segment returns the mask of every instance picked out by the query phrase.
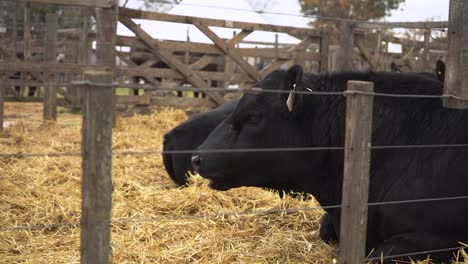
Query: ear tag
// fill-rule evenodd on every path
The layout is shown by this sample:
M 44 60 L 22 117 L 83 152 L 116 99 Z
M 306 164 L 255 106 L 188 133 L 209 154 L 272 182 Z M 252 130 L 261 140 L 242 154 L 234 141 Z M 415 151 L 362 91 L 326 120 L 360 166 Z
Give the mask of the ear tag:
M 294 92 L 296 88 L 296 84 L 294 84 L 293 87 L 293 89 L 289 95 L 286 103 L 289 111 L 292 112 L 295 102 L 295 96 Z

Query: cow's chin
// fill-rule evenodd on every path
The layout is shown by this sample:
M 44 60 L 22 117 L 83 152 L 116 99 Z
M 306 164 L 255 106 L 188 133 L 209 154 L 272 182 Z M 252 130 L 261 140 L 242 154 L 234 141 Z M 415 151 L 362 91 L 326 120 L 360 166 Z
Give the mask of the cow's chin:
M 231 177 L 227 177 L 224 175 L 218 175 L 220 174 L 213 175 L 209 175 L 209 176 L 200 174 L 202 177 L 207 179 L 210 181 L 209 186 L 210 188 L 221 191 L 225 191 L 233 188 L 238 187 L 234 182 Z
M 226 191 L 232 188 L 234 188 L 234 186 L 228 182 L 223 181 L 211 180 L 210 179 L 209 187 L 215 190 L 222 191 Z

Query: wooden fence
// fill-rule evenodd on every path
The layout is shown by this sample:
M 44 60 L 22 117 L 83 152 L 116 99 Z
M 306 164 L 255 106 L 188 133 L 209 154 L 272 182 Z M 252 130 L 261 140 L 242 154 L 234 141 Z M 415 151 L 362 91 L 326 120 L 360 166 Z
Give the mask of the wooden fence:
M 209 87 L 207 80 L 231 82 L 231 76 L 235 76 L 234 80 L 254 83 L 273 70 L 290 61 L 303 65 L 307 60 L 320 62 L 320 71 L 327 71 L 328 52 L 327 31 L 296 28 L 179 16 L 125 9 L 118 10 L 117 1 L 77 0 L 70 2 L 62 0 L 31 0 L 25 2 L 24 55 L 25 61 L 0 61 L 0 80 L 6 80 L 17 72 L 24 72 L 27 79 L 33 77 L 39 80 L 53 80 L 60 73 L 83 75 L 89 80 L 97 83 L 110 84 L 117 74 L 129 76 L 142 76 L 155 84 L 160 84 L 160 79 L 165 75 L 176 80 L 187 82 L 198 88 Z M 84 88 L 83 143 L 82 187 L 81 258 L 82 263 L 108 263 L 110 252 L 111 162 L 113 105 L 115 92 L 109 88 L 88 86 Z M 52 14 L 48 18 L 48 29 L 45 62 L 31 62 L 31 26 L 30 21 L 31 3 L 56 4 L 70 4 L 88 7 L 99 7 L 96 15 L 97 25 L 95 57 L 97 65 L 49 62 L 53 56 L 56 26 L 56 18 Z M 203 50 L 201 57 L 193 61 L 183 61 L 177 57 L 177 52 L 186 51 L 186 43 L 177 50 L 174 42 L 160 43 L 147 34 L 133 22 L 131 18 L 151 19 L 193 24 L 214 42 L 213 46 L 189 44 L 190 52 Z M 348 141 L 346 148 L 358 151 L 358 155 L 351 153 L 345 154 L 345 167 L 350 169 L 344 173 L 365 175 L 368 171 L 369 149 L 368 144 L 360 144 L 365 148 L 357 150 L 351 142 L 366 142 L 370 139 L 371 102 L 366 103 L 363 94 L 349 99 L 349 129 L 346 133 Z M 272 51 L 262 51 L 265 57 L 275 57 L 271 63 L 258 70 L 247 62 L 243 57 L 258 55 L 257 51 L 234 47 L 244 38 L 255 30 L 285 32 L 303 39 L 298 45 L 284 49 L 276 48 Z M 151 67 L 146 62 L 139 66 L 116 67 L 115 63 L 116 55 L 116 44 L 142 50 L 151 56 L 147 60 L 159 60 L 167 66 L 166 70 Z M 362 195 L 353 202 L 353 198 L 349 197 L 350 209 L 357 208 L 359 210 L 349 210 L 349 222 L 341 221 L 345 227 L 362 239 L 364 214 L 357 214 L 362 211 L 366 196 Z M 238 65 L 239 72 L 225 71 L 216 73 L 203 71 L 202 65 L 207 65 L 213 60 L 213 55 L 221 55 Z M 356 243 L 353 239 L 342 237 L 342 245 L 343 263 L 359 263 L 363 257 L 362 252 L 352 252 L 346 247 Z M 228 40 L 220 39 L 208 26 L 236 28 L 242 29 L 241 33 Z M 45 117 L 53 117 L 55 84 L 46 88 L 47 92 L 44 101 L 46 105 L 44 113 Z M 117 19 L 136 34 L 136 38 L 116 37 Z M 342 56 L 352 56 L 354 44 L 353 27 L 348 25 L 346 30 L 350 30 L 342 40 L 342 49 L 351 39 L 351 52 L 347 53 L 341 52 Z M 3 118 L 3 104 L 5 83 L 0 83 L 0 122 Z M 358 50 L 371 62 L 365 48 L 357 40 Z M 219 104 L 223 101 L 216 93 L 208 93 L 211 99 Z M 310 51 L 307 47 L 313 43 L 320 45 L 320 52 Z M 367 106 L 367 118 L 356 114 L 363 106 Z M 460 25 L 464 40 L 468 37 L 466 23 Z M 130 54 L 118 54 L 130 62 L 132 58 Z M 84 29 L 81 35 L 83 39 L 90 39 Z M 359 183 L 347 183 L 343 186 L 359 186 Z M 462 51 L 463 58 L 467 58 L 466 49 Z M 356 191 L 345 191 L 349 194 L 360 194 Z M 12 87 L 7 87 L 7 92 L 14 93 Z M 349 59 L 345 67 L 352 66 Z M 465 68 L 468 62 L 460 61 Z M 366 185 L 365 177 L 360 179 Z M 468 8 L 465 2 L 463 11 Z M 352 227 L 349 223 L 358 223 Z M 356 257 L 354 253 L 362 254 Z

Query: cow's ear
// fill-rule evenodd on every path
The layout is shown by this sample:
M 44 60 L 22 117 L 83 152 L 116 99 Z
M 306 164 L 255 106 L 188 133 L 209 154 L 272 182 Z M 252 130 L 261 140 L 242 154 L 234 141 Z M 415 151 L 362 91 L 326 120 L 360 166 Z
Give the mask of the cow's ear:
M 292 112 L 295 107 L 302 99 L 302 94 L 298 94 L 294 92 L 300 92 L 304 91 L 303 75 L 303 71 L 302 67 L 298 65 L 294 65 L 287 71 L 286 80 L 286 89 L 290 90 L 291 91 L 286 101 L 286 105 L 289 111 Z

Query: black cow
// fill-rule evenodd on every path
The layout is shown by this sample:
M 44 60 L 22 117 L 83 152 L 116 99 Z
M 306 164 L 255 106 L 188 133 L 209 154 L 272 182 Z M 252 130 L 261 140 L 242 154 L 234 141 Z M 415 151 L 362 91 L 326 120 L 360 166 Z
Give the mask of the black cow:
M 166 134 L 164 136 L 163 151 L 186 150 L 194 150 L 200 146 L 211 132 L 221 123 L 224 118 L 232 112 L 240 100 L 234 100 L 214 109 L 201 113 L 193 115 L 191 118 L 179 125 Z M 169 154 L 163 153 L 163 163 L 170 177 L 179 185 L 186 185 L 188 173 L 194 171 L 191 164 L 191 154 Z
M 263 93 L 256 95 L 244 95 L 236 108 L 208 137 L 198 150 L 291 147 L 335 147 L 344 145 L 345 118 L 346 100 L 344 96 L 318 95 L 295 95 Z M 215 189 L 224 190 L 241 186 L 253 186 L 277 189 L 287 189 L 313 194 L 322 205 L 341 204 L 343 150 L 323 150 L 318 151 L 298 151 L 210 153 L 204 152 L 191 158 L 193 165 L 203 177 L 210 179 L 210 186 Z M 435 147 L 431 148 L 398 148 L 376 149 L 372 150 L 369 201 L 370 203 L 468 195 L 468 148 Z M 451 200 L 427 202 L 369 206 L 366 252 L 372 257 L 405 254 L 422 251 L 457 247 L 459 242 L 468 242 L 468 200 Z M 374 101 L 372 142 L 373 146 L 443 144 L 468 144 L 468 110 L 443 109 L 441 99 L 397 98 L 376 96 Z M 295 66 L 286 71 L 274 72 L 256 86 L 291 91 L 294 86 L 297 91 L 344 91 L 348 80 L 373 81 L 377 93 L 441 95 L 443 84 L 437 80 L 416 74 L 394 73 L 343 73 L 320 75 L 303 75 L 300 66 Z M 322 240 L 338 239 L 340 229 L 340 209 L 326 209 L 327 213 L 322 220 L 320 233 Z M 454 251 L 444 251 L 430 254 L 435 263 L 448 262 Z M 410 256 L 414 259 L 425 258 L 427 254 Z M 390 263 L 390 259 L 386 259 L 384 263 Z

